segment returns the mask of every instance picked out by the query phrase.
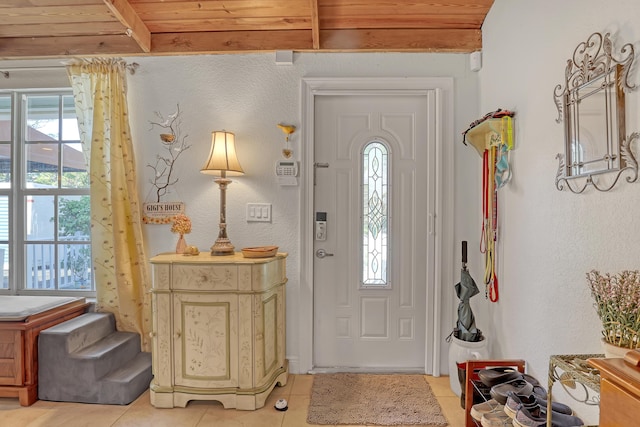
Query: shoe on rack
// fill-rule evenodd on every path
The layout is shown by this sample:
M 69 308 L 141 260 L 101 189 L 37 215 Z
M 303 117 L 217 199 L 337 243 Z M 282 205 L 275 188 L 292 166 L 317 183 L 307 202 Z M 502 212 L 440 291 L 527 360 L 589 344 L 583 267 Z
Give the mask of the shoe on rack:
M 514 427 L 547 427 L 546 419 L 547 415 L 546 410 L 539 406 L 534 409 L 529 410 L 523 406 L 520 406 L 517 411 L 515 416 L 512 422 Z M 552 411 L 551 426 L 548 427 L 579 427 L 584 425 L 583 421 L 577 417 Z
M 482 369 L 478 371 L 478 377 L 482 383 L 489 387 L 516 379 L 520 378 L 523 375 L 515 369 L 508 367 L 496 367 L 494 368 Z
M 496 385 L 512 381 L 518 379 L 523 379 L 534 386 L 534 392 L 543 398 L 546 398 L 547 393 L 536 378 L 528 374 L 524 374 L 510 367 L 497 367 L 495 368 L 481 369 L 478 373 L 478 377 L 483 384 L 490 388 Z
M 521 373 L 522 379 L 523 379 L 535 386 L 541 386 L 540 382 L 534 377 L 532 375 L 526 374 Z
M 538 399 L 547 401 L 547 393 L 546 389 L 541 386 L 537 385 L 533 385 L 533 392 L 532 392 Z
M 513 426 L 511 418 L 503 412 L 494 412 L 488 413 L 483 415 L 480 421 L 483 427 L 509 427 Z
M 523 379 L 517 379 L 509 382 L 504 383 L 496 385 L 491 388 L 490 393 L 491 397 L 503 405 L 506 404 L 507 398 L 507 393 L 512 392 L 519 395 L 529 395 L 533 393 L 534 387 L 531 383 Z
M 518 394 L 508 391 L 506 404 L 504 406 L 504 412 L 512 418 L 514 418 L 519 408 L 523 407 L 530 411 L 530 412 L 539 406 L 546 409 L 547 407 L 547 401 L 544 400 L 533 394 L 527 396 Z M 552 402 L 552 411 L 568 415 L 573 415 L 573 411 L 569 406 L 556 402 Z
M 470 415 L 477 421 L 481 421 L 483 415 L 493 412 L 503 412 L 504 406 L 500 404 L 493 399 L 488 400 L 488 401 L 480 403 L 473 405 L 470 411 Z
M 536 378 L 528 374 L 521 374 L 523 379 L 533 385 L 533 394 L 534 394 L 540 399 L 546 400 L 547 396 L 547 392 L 546 390 L 540 383 Z

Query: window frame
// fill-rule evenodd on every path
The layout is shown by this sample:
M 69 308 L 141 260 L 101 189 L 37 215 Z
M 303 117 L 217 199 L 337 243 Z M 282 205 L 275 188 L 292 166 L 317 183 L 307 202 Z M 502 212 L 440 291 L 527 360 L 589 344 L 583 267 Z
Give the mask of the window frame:
M 95 278 L 92 255 L 90 259 L 90 290 L 72 289 L 60 289 L 60 277 L 56 273 L 55 288 L 42 289 L 27 288 L 27 276 L 26 269 L 28 244 L 40 243 L 54 246 L 54 261 L 58 259 L 58 251 L 65 240 L 58 235 L 60 199 L 70 196 L 91 196 L 89 188 L 27 188 L 26 150 L 27 108 L 28 96 L 59 96 L 59 135 L 56 143 L 62 148 L 66 142 L 80 142 L 79 140 L 69 141 L 63 140 L 62 121 L 64 117 L 63 96 L 73 96 L 72 88 L 40 88 L 38 89 L 12 89 L 0 90 L 0 97 L 9 97 L 11 101 L 11 155 L 10 170 L 11 176 L 9 189 L 0 189 L 0 196 L 7 196 L 9 201 L 8 214 L 9 235 L 7 244 L 9 249 L 8 262 L 9 267 L 8 288 L 0 288 L 0 295 L 25 295 L 95 297 Z M 28 240 L 26 233 L 26 200 L 27 196 L 51 196 L 54 200 L 54 235 L 52 240 Z M 69 240 L 69 243 L 82 243 L 91 247 L 91 235 L 88 240 Z M 63 164 L 58 164 L 58 178 L 60 181 L 63 171 Z M 58 159 L 62 158 L 59 152 Z

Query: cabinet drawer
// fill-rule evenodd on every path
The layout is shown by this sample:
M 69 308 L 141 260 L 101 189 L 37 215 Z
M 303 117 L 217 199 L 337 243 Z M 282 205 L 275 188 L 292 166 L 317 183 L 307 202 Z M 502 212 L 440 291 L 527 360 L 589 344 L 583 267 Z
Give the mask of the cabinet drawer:
M 20 331 L 6 330 L 0 331 L 0 385 L 22 385 L 23 381 L 23 375 L 22 360 L 23 354 L 22 335 Z
M 275 286 L 286 282 L 286 268 L 284 259 L 279 259 L 272 262 L 252 265 L 252 275 L 251 282 L 253 291 L 264 291 L 270 289 Z
M 171 288 L 179 290 L 218 291 L 229 291 L 238 289 L 238 270 L 237 266 L 232 264 L 214 265 L 190 264 L 173 264 L 171 276 Z

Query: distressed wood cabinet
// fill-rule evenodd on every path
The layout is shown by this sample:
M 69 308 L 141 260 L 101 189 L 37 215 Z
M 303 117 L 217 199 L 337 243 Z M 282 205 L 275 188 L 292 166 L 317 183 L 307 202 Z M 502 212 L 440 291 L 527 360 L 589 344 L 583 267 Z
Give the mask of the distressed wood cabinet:
M 637 426 L 640 412 L 640 368 L 637 364 L 637 356 L 634 364 L 628 363 L 626 354 L 624 358 L 589 359 L 589 364 L 600 371 L 600 409 L 599 426 L 606 427 Z M 636 352 L 629 351 L 628 355 Z
M 152 332 L 153 378 L 150 388 L 151 404 L 160 408 L 185 407 L 190 400 L 218 400 L 227 408 L 251 410 L 263 407 L 269 394 L 277 384 L 286 385 L 288 370 L 285 354 L 285 312 L 286 252 L 269 258 L 244 258 L 240 252 L 230 256 L 211 256 L 208 252 L 196 256 L 161 254 L 151 259 L 153 276 L 152 305 L 153 328 Z

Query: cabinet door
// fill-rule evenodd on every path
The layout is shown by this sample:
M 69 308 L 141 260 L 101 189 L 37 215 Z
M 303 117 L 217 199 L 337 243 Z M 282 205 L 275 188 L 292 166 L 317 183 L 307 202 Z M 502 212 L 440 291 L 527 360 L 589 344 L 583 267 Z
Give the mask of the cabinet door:
M 267 292 L 260 294 L 254 295 L 254 305 L 253 310 L 255 318 L 255 344 L 254 351 L 256 387 L 258 387 L 269 381 L 274 371 L 282 367 L 284 362 L 284 284 Z
M 219 387 L 236 387 L 238 383 L 238 370 L 237 295 L 185 293 L 175 292 L 174 297 L 174 311 L 175 385 L 182 386 L 206 388 Z

